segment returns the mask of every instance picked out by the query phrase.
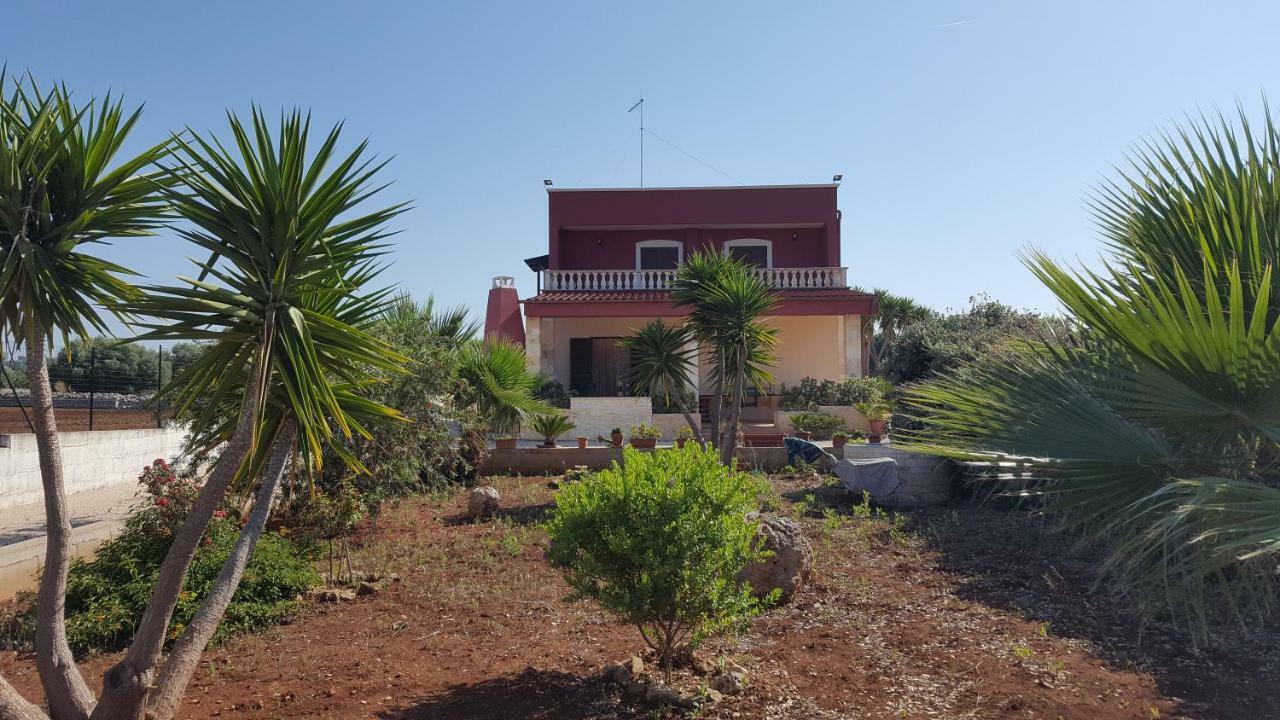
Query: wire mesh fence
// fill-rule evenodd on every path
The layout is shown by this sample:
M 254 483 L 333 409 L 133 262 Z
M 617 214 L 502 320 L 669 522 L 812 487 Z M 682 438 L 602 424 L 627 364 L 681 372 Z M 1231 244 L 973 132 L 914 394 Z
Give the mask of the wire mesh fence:
M 160 346 L 150 348 L 129 344 L 88 341 L 74 344 L 48 356 L 47 367 L 53 392 L 55 416 L 60 431 L 137 429 L 163 426 L 170 410 L 156 392 L 173 378 L 175 370 L 180 371 L 189 354 Z M 0 434 L 34 432 L 25 358 L 8 356 L 0 362 Z

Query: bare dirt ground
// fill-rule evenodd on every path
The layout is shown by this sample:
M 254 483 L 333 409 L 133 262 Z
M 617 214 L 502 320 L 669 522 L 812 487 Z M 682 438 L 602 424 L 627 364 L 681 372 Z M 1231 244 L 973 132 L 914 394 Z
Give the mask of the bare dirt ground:
M 745 693 L 699 711 L 703 718 L 1008 718 L 1088 720 L 1176 718 L 1233 719 L 1276 718 L 1280 707 L 1280 645 L 1273 636 L 1228 637 L 1219 648 L 1194 653 L 1179 634 L 1160 626 L 1139 627 L 1108 588 L 1094 588 L 1096 558 L 1024 516 L 966 505 L 889 519 L 870 517 L 845 492 L 814 477 L 774 478 L 778 509 L 801 519 L 815 552 L 814 574 L 789 605 L 765 613 L 743 636 L 711 643 L 702 654 L 732 658 L 750 670 Z M 567 588 L 543 557 L 547 539 L 537 524 L 553 498 L 544 478 L 494 478 L 506 509 L 494 522 L 460 523 L 464 492 L 407 501 L 383 515 L 356 553 L 357 566 L 401 575 L 402 580 L 374 596 L 345 603 L 314 605 L 290 624 L 209 650 L 182 712 L 184 718 L 376 718 L 387 720 L 487 718 L 646 718 L 652 711 L 628 703 L 615 686 L 600 679 L 600 669 L 640 650 L 640 637 L 589 602 L 566 603 Z M 0 672 L 28 695 L 39 686 L 29 657 L 0 657 Z M 87 673 L 95 679 L 114 657 L 87 661 Z M 689 690 L 702 681 L 686 671 L 675 682 Z

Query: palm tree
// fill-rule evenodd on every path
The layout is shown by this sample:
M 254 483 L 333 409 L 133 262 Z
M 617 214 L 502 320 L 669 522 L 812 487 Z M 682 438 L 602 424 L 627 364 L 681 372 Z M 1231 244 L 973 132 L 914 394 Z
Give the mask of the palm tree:
M 462 404 L 475 409 L 481 420 L 491 432 L 501 435 L 516 433 L 525 421 L 536 415 L 556 414 L 556 410 L 534 398 L 533 394 L 540 380 L 538 375 L 530 371 L 524 349 L 517 345 L 497 339 L 466 343 L 459 351 L 458 375 L 466 384 L 458 396 Z
M 713 362 L 711 380 L 714 389 L 713 426 L 723 462 L 730 465 L 735 454 L 742 402 L 750 385 L 760 391 L 773 379 L 767 369 L 773 363 L 778 331 L 764 324 L 764 318 L 776 303 L 776 296 L 768 284 L 743 263 L 727 255 L 695 254 L 682 265 L 673 284 L 672 301 L 676 306 L 689 308 L 688 325 L 692 336 L 709 349 Z M 727 398 L 730 402 L 726 412 L 723 400 Z
M 265 520 L 286 459 L 296 450 L 308 466 L 318 465 L 324 447 L 340 448 L 337 437 L 363 433 L 362 417 L 396 415 L 355 393 L 373 372 L 393 372 L 407 360 L 364 330 L 381 314 L 387 292 L 362 294 L 361 287 L 375 275 L 385 223 L 404 209 L 402 204 L 352 217 L 352 213 L 376 188 L 371 181 L 382 165 L 363 159 L 364 142 L 344 157 L 335 154 L 341 127 L 335 127 L 313 151 L 308 144 L 310 121 L 296 111 L 282 117 L 274 137 L 268 122 L 255 107 L 248 129 L 234 114 L 228 114 L 235 152 L 194 132 L 175 139 L 176 164 L 166 171 L 179 184 L 165 193 L 180 215 L 191 224 L 179 233 L 211 255 L 199 268 L 218 283 L 193 279 L 178 287 L 153 287 L 127 309 L 156 319 L 144 324 L 143 339 L 193 340 L 211 342 L 207 352 L 180 376 L 171 390 L 180 408 L 193 410 L 193 435 L 202 443 L 227 442 L 183 527 L 175 537 L 128 653 L 108 672 L 94 718 L 137 717 L 147 703 L 150 717 L 171 718 L 203 651 L 231 597 Z M 212 514 L 234 479 L 253 475 L 269 465 L 241 539 L 214 587 L 166 660 L 155 689 L 151 687 L 179 590 Z
M 482 328 L 481 323 L 468 318 L 469 310 L 463 305 L 437 310 L 434 297 L 429 295 L 424 302 L 418 302 L 406 294 L 400 294 L 388 305 L 380 320 L 386 335 L 420 341 L 425 338 L 447 349 L 454 349 L 474 339 Z
M 1255 137 L 1243 113 L 1239 129 L 1223 118 L 1197 121 L 1191 131 L 1162 137 L 1139 150 L 1131 170 L 1099 192 L 1093 206 L 1112 257 L 1101 270 L 1072 272 L 1037 252 L 1024 259 L 1081 327 L 1081 341 L 1028 345 L 1016 356 L 993 358 L 921 386 L 909 394 L 928 428 L 911 438 L 917 445 L 988 466 L 994 476 L 1041 498 L 1044 510 L 1086 537 L 1108 543 L 1112 551 L 1104 569 L 1136 590 L 1142 611 L 1167 614 L 1205 633 L 1218 619 L 1259 620 L 1273 616 L 1279 583 L 1274 569 L 1280 556 L 1280 275 L 1280 135 L 1268 112 L 1263 133 Z
M 894 294 L 879 288 L 872 290 L 877 297 L 877 311 L 872 320 L 878 338 L 872 338 L 874 345 L 873 359 L 875 369 L 880 368 L 901 331 L 909 326 L 936 316 L 936 312 L 908 297 Z
M 129 271 L 86 252 L 84 246 L 116 238 L 151 234 L 163 221 L 163 204 L 157 198 L 158 178 L 143 171 L 165 153 L 165 144 L 149 148 L 132 157 L 120 158 L 120 151 L 138 119 L 140 109 L 126 114 L 120 101 L 107 98 L 77 106 L 62 86 L 43 93 L 33 81 L 15 83 L 12 95 L 0 101 L 0 329 L 26 348 L 26 364 L 46 508 L 47 546 L 37 603 L 36 657 L 39 673 L 53 718 L 84 718 L 92 710 L 93 696 L 74 663 L 66 638 L 63 608 L 70 555 L 70 526 L 66 508 L 60 445 L 44 351 L 60 336 L 65 345 L 69 337 L 108 331 L 99 308 L 133 296 L 137 291 L 120 277 Z M 30 717 L 30 709 L 0 679 L 0 716 Z M 0 72 L 0 93 L 7 85 Z
M 703 442 L 700 423 L 696 421 L 688 404 L 688 397 L 693 393 L 687 376 L 696 366 L 696 349 L 689 349 L 690 331 L 684 326 L 665 325 L 661 320 L 655 319 L 638 330 L 630 337 L 622 340 L 621 344 L 630 350 L 632 356 L 631 379 L 634 392 L 653 397 L 661 397 L 669 404 L 673 401 L 680 410 L 698 442 Z

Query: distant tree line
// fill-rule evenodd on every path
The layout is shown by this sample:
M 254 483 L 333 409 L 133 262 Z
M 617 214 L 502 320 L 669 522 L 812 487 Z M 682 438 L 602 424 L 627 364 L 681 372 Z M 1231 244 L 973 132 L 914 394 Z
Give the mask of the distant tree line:
M 196 343 L 184 342 L 161 348 L 145 346 L 102 337 L 74 340 L 49 357 L 50 378 L 55 387 L 72 392 L 108 392 L 128 394 L 151 394 L 189 367 L 204 351 L 204 347 Z M 7 356 L 3 361 L 5 373 L 16 388 L 27 388 L 27 378 L 23 360 Z M 9 383 L 0 379 L 0 391 L 9 391 Z

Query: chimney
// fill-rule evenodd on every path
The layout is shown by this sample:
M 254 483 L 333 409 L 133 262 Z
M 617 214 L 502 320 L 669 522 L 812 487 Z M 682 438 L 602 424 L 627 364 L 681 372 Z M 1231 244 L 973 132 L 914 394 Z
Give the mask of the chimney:
M 524 326 L 517 292 L 513 276 L 495 276 L 488 297 L 485 321 L 484 335 L 485 339 L 498 338 L 524 346 L 525 338 Z

